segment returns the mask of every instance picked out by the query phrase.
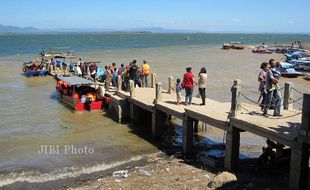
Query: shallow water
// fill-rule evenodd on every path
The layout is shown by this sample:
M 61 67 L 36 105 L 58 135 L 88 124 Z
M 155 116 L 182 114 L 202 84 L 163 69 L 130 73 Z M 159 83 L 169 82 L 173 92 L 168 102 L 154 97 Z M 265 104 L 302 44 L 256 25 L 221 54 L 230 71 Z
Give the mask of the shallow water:
M 0 69 L 2 73 L 0 77 L 0 100 L 1 104 L 0 111 L 0 176 L 0 186 L 17 180 L 19 175 L 15 176 L 11 173 L 28 170 L 35 171 L 35 175 L 39 176 L 43 173 L 52 173 L 58 171 L 58 175 L 67 173 L 68 167 L 79 168 L 80 172 L 89 167 L 106 165 L 158 150 L 155 146 L 135 134 L 127 125 L 117 124 L 101 112 L 83 113 L 74 112 L 59 102 L 55 93 L 55 80 L 51 77 L 28 78 L 21 74 L 21 63 L 38 55 L 18 55 L 14 56 L 0 57 Z M 192 66 L 195 75 L 202 66 L 207 67 L 208 77 L 207 97 L 223 102 L 230 101 L 230 89 L 233 79 L 241 79 L 243 84 L 251 91 L 257 91 L 258 84 L 257 79 L 260 63 L 273 58 L 280 60 L 284 58 L 281 54 L 264 55 L 252 54 L 250 49 L 225 51 L 220 49 L 220 46 L 200 45 L 182 45 L 165 47 L 128 49 L 121 49 L 105 51 L 82 52 L 77 55 L 86 61 L 95 60 L 101 61 L 100 66 L 109 65 L 113 62 L 126 64 L 133 59 L 137 59 L 140 65 L 143 59 L 150 61 L 151 71 L 157 73 L 159 81 L 163 82 L 165 88 L 167 87 L 168 77 L 172 75 L 177 78 L 181 78 L 187 66 Z M 310 82 L 301 78 L 293 79 L 281 78 L 281 84 L 287 81 L 292 81 L 297 89 L 303 92 L 310 92 Z M 72 145 L 77 148 L 86 147 L 94 149 L 94 154 L 64 154 L 64 145 Z M 247 134 L 241 137 L 241 143 L 246 146 L 250 145 L 254 146 L 264 144 L 265 139 Z M 60 154 L 40 154 L 41 145 L 60 145 Z M 213 129 L 208 132 L 208 136 L 212 139 L 221 142 L 224 135 L 223 131 Z M 177 131 L 174 135 L 178 136 L 181 123 L 176 119 Z M 258 94 L 249 94 L 250 98 L 257 99 Z M 196 89 L 194 95 L 198 94 Z

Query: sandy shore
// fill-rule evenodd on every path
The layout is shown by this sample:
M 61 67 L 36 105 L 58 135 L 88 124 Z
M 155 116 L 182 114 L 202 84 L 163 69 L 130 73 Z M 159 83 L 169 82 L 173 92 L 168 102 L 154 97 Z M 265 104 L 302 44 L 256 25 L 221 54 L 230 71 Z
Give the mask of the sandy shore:
M 164 152 L 153 154 L 147 156 L 148 160 L 146 165 L 141 167 L 136 167 L 127 169 L 128 173 L 128 176 L 122 177 L 110 175 L 110 176 L 96 179 L 82 183 L 79 187 L 69 188 L 70 190 L 99 189 L 103 190 L 110 189 L 237 189 L 251 189 L 255 190 L 268 189 L 276 189 L 282 190 L 287 188 L 287 176 L 278 170 L 266 170 L 258 172 L 252 172 L 248 170 L 243 170 L 233 174 L 228 173 L 210 168 L 203 170 L 201 165 L 197 160 L 178 158 L 174 156 L 167 156 Z M 231 181 L 236 175 L 237 181 Z

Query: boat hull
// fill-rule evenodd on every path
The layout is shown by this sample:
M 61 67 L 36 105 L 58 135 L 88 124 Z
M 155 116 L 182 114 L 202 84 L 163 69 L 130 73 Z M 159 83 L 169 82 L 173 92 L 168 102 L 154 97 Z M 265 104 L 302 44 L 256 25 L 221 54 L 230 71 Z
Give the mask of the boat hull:
M 24 72 L 27 77 L 31 77 L 42 76 L 46 76 L 48 74 L 48 70 L 38 70 L 36 71 L 31 70 Z
M 108 105 L 111 100 L 109 97 L 105 97 L 101 100 L 93 101 L 94 102 L 84 103 L 79 100 L 81 99 L 74 98 L 70 96 L 65 95 L 61 95 L 58 91 L 58 96 L 60 101 L 64 103 L 68 106 L 76 111 L 82 111 L 80 112 L 87 111 L 99 111 L 103 109 L 104 109 L 105 106 L 109 106 Z
M 274 52 L 270 51 L 258 51 L 254 50 L 251 52 L 261 54 L 272 54 Z

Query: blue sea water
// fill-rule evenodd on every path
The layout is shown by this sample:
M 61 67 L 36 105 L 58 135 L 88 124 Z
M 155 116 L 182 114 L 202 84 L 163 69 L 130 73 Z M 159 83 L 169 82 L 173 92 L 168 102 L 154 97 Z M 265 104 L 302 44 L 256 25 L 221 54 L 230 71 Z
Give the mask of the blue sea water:
M 161 47 L 181 45 L 220 45 L 226 42 L 235 41 L 240 41 L 248 45 L 252 45 L 265 43 L 268 45 L 274 45 L 274 43 L 281 44 L 290 44 L 294 41 L 300 40 L 306 44 L 310 44 L 310 36 L 305 34 L 232 34 L 210 33 L 173 34 L 151 33 L 70 33 L 62 34 L 6 34 L 0 35 L 0 56 L 5 56 L 21 54 L 36 54 L 44 50 L 48 50 L 48 48 L 58 48 L 59 50 L 54 51 L 61 51 L 74 50 L 80 52 L 91 51 L 139 48 L 144 48 Z

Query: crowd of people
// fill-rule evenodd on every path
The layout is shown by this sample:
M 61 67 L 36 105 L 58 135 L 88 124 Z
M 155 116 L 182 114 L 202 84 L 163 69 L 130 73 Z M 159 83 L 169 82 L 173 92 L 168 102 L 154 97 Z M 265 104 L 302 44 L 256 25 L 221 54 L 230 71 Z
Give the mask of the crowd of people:
M 99 69 L 95 62 L 85 63 L 80 58 L 76 65 L 76 75 L 85 78 L 90 78 L 96 81 L 104 82 L 108 85 L 112 84 L 115 88 L 117 86 L 119 76 L 122 80 L 122 86 L 123 90 L 128 89 L 129 80 L 134 80 L 135 86 L 144 87 L 148 87 L 148 78 L 150 74 L 150 66 L 146 60 L 144 60 L 140 68 L 136 60 L 131 61 L 128 65 L 121 64 L 119 68 L 114 62 L 109 66 L 105 65 L 104 69 Z
M 148 77 L 150 74 L 150 66 L 146 60 L 143 60 L 141 67 L 139 67 L 136 60 L 131 61 L 128 65 L 121 64 L 118 68 L 114 62 L 109 66 L 106 65 L 103 70 L 99 69 L 95 63 L 83 63 L 80 58 L 76 66 L 76 74 L 81 77 L 85 78 L 89 77 L 96 81 L 104 82 L 108 85 L 112 84 L 112 86 L 116 87 L 119 76 L 122 80 L 122 90 L 128 90 L 130 80 L 134 81 L 134 85 L 140 87 L 148 87 Z M 265 116 L 269 116 L 268 111 L 270 108 L 274 108 L 274 112 L 273 116 L 277 117 L 281 116 L 281 105 L 282 99 L 278 83 L 281 75 L 278 69 L 279 65 L 274 59 L 270 59 L 269 62 L 263 62 L 261 65 L 261 70 L 258 77 L 259 85 L 260 97 L 259 99 L 262 112 Z M 192 67 L 188 67 L 185 74 L 183 75 L 183 79 L 176 79 L 176 101 L 177 105 L 181 105 L 181 93 L 184 88 L 185 94 L 185 105 L 192 105 L 192 99 L 195 86 L 198 86 L 198 90 L 202 101 L 201 105 L 206 105 L 207 72 L 205 67 L 201 68 L 198 74 L 198 80 L 196 83 L 195 77 L 192 71 Z
M 274 110 L 273 116 L 278 117 L 282 116 L 281 113 L 281 107 L 282 97 L 280 91 L 279 84 L 279 80 L 281 76 L 279 69 L 280 65 L 274 59 L 270 59 L 269 62 L 263 62 L 261 65 L 261 70 L 258 76 L 260 96 L 259 100 L 262 99 L 260 103 L 261 108 L 265 116 L 269 116 L 268 111 L 272 106 Z

